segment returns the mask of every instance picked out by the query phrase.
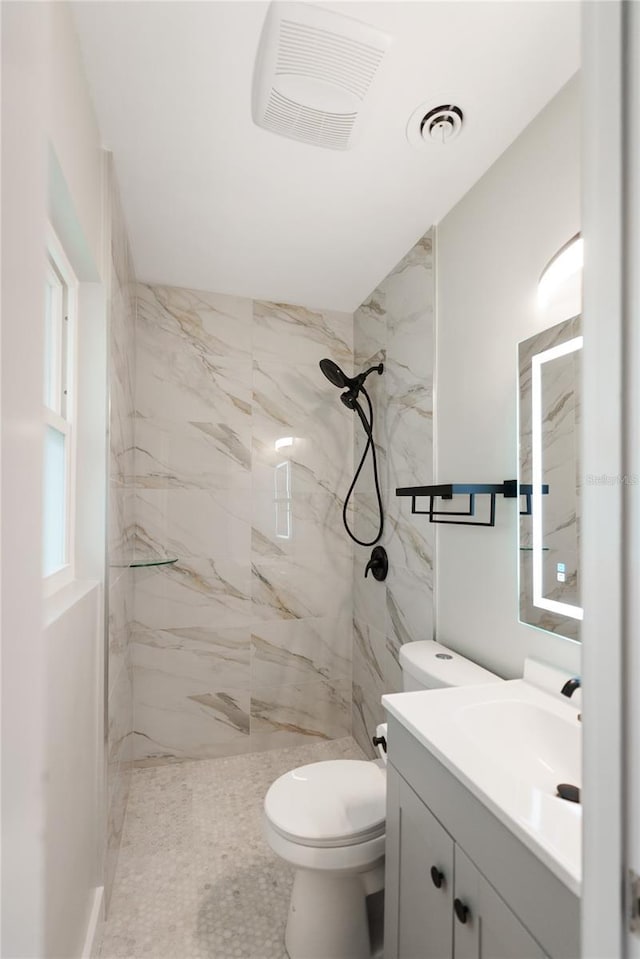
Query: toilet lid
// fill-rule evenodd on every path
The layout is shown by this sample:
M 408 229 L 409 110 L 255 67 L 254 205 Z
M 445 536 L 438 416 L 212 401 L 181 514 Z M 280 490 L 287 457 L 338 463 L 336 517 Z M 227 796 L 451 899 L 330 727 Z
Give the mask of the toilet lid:
M 375 838 L 385 832 L 386 778 L 383 764 L 377 761 L 336 760 L 321 762 L 299 767 L 278 778 L 267 792 L 264 805 L 265 813 L 271 824 L 280 834 L 302 845 L 319 846 L 332 846 L 349 845 Z

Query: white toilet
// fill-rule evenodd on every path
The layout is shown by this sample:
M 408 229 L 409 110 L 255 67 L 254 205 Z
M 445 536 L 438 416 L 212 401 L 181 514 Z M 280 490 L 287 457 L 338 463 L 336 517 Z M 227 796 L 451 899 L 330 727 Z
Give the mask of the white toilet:
M 267 792 L 264 804 L 264 834 L 270 846 L 281 858 L 296 867 L 285 937 L 286 948 L 291 959 L 368 959 L 382 955 L 382 895 L 384 887 L 384 870 L 386 783 L 385 758 L 371 761 L 341 760 L 321 762 L 299 767 L 278 778 Z M 404 691 L 479 684 L 500 681 L 497 676 L 432 640 L 405 644 L 400 651 Z

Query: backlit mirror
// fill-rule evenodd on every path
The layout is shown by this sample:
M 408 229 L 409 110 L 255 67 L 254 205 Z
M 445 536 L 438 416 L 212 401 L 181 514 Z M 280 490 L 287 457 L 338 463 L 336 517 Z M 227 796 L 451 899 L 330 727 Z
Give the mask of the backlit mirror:
M 519 470 L 520 508 L 519 539 L 519 597 L 521 622 L 578 641 L 582 616 L 579 561 L 580 545 L 580 449 L 579 435 L 582 340 L 580 315 L 533 336 L 519 344 Z

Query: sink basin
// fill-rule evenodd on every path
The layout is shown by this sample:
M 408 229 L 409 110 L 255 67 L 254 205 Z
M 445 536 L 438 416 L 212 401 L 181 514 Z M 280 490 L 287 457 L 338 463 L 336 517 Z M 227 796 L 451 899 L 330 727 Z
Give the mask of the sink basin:
M 496 683 L 384 695 L 382 701 L 390 717 L 398 721 L 444 766 L 571 889 L 579 896 L 581 883 L 581 805 L 558 796 L 556 788 L 560 783 L 581 786 L 581 726 L 576 705 L 558 694 L 564 678 L 553 676 L 551 686 L 541 687 L 534 682 L 545 672 L 529 659 L 525 665 L 525 679 Z M 393 763 L 393 734 L 391 725 L 389 759 Z
M 518 698 L 478 702 L 460 707 L 455 717 L 468 740 L 494 761 L 503 764 L 511 773 L 554 795 L 558 784 L 567 783 L 580 787 L 581 783 L 581 745 L 580 724 L 573 710 L 560 715 L 538 704 Z

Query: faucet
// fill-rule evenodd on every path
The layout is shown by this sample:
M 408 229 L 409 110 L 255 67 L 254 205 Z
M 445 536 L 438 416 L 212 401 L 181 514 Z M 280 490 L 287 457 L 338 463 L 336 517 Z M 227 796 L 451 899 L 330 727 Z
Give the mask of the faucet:
M 574 677 L 566 681 L 562 688 L 561 694 L 569 698 L 571 698 L 573 694 L 577 689 L 581 688 L 581 679 L 578 677 Z

